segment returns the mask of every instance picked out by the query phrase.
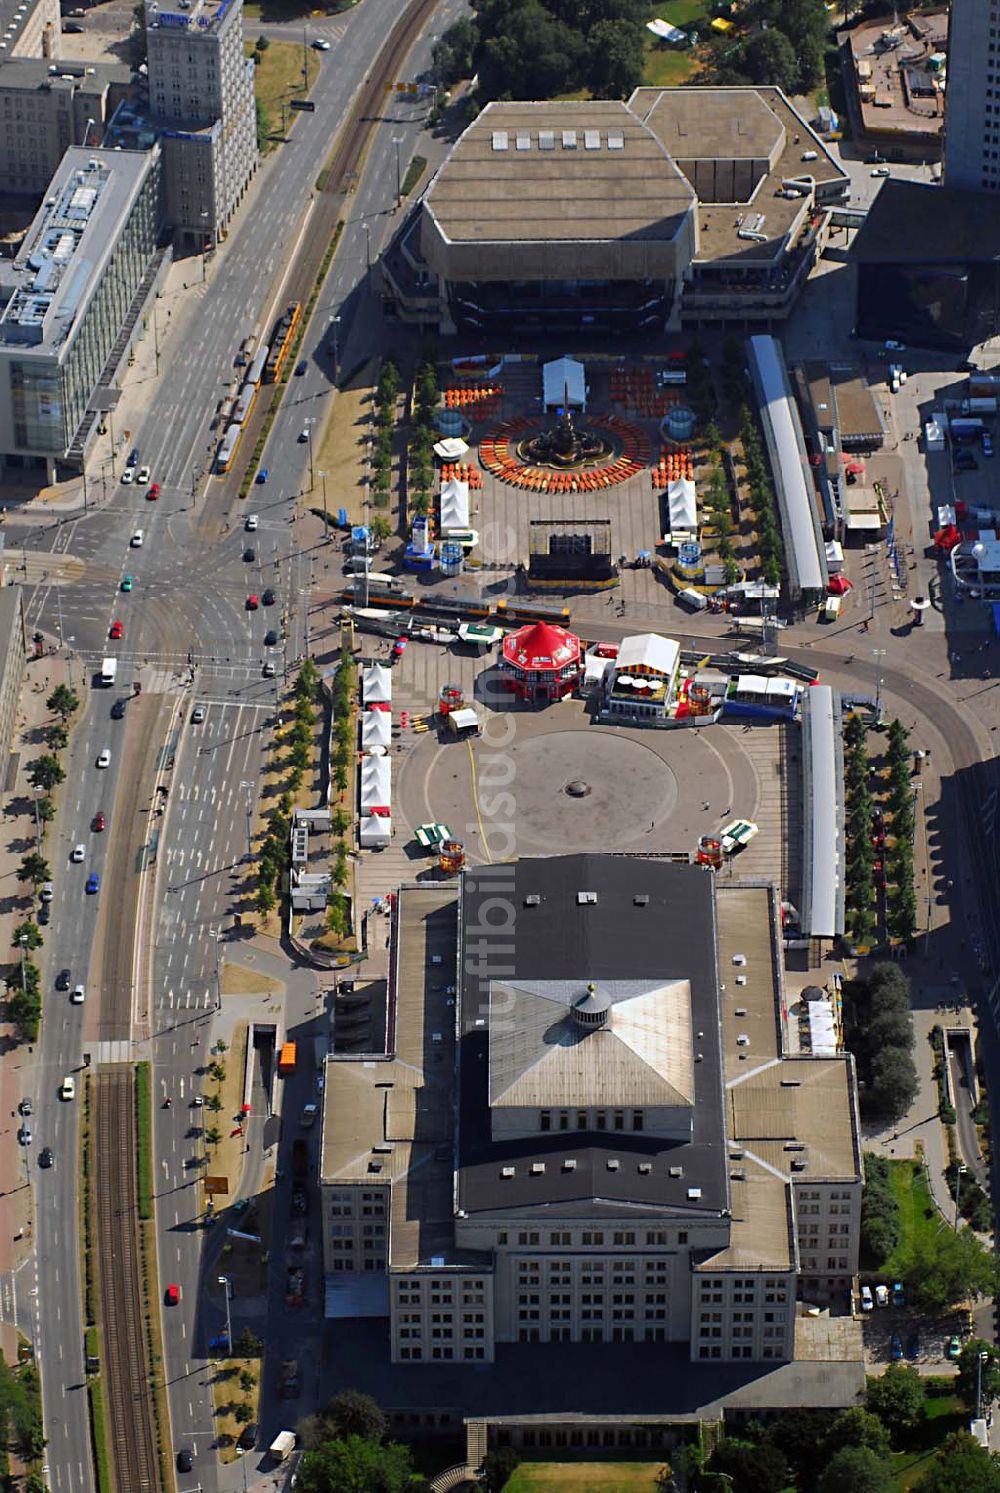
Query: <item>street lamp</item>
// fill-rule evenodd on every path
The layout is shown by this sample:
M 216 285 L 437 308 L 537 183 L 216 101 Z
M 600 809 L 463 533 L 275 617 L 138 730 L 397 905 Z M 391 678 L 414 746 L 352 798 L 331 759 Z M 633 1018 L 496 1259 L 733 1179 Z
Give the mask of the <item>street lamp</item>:
M 872 653 L 876 671 L 876 698 L 875 702 L 876 712 L 876 722 L 880 721 L 881 717 L 882 662 L 885 656 L 886 650 L 877 648 L 872 650 Z
M 220 968 L 219 945 L 224 932 L 221 927 L 209 927 L 209 934 L 213 941 L 215 962 L 216 992 L 216 1010 L 221 1012 L 222 1004 L 221 979 Z
M 229 1342 L 230 1351 L 232 1351 L 233 1342 L 231 1328 L 230 1300 L 231 1278 L 227 1275 L 218 1275 L 218 1283 L 223 1285 L 225 1294 L 226 1312 L 227 1334 Z
M 247 829 L 248 859 L 252 859 L 252 817 L 253 795 L 256 784 L 251 780 L 241 780 L 240 789 L 246 792 L 246 825 Z
M 393 137 L 393 145 L 395 149 L 396 179 L 396 203 L 397 207 L 401 204 L 402 196 L 401 185 L 402 187 L 400 153 L 400 147 L 403 142 L 403 137 Z
M 313 431 L 314 419 L 308 419 L 305 424 L 305 428 L 307 435 L 307 440 L 309 463 L 309 490 L 311 494 L 314 487 L 313 444 Z
M 958 1231 L 960 1219 L 960 1196 L 961 1178 L 967 1172 L 967 1168 L 965 1164 L 961 1162 L 956 1162 L 956 1184 L 955 1207 L 955 1229 Z
M 329 540 L 327 502 L 326 481 L 327 473 L 324 469 L 318 472 L 322 483 L 322 493 L 324 524 L 324 540 Z
M 341 323 L 341 319 L 340 315 L 336 315 L 331 320 L 333 354 L 334 365 L 333 370 L 333 381 L 335 385 L 339 382 L 340 356 L 339 343 L 339 328 Z
M 988 1352 L 984 1351 L 980 1351 L 977 1358 L 976 1401 L 976 1419 L 981 1419 L 981 1405 L 982 1387 L 981 1385 L 983 1365 L 988 1362 L 989 1356 Z

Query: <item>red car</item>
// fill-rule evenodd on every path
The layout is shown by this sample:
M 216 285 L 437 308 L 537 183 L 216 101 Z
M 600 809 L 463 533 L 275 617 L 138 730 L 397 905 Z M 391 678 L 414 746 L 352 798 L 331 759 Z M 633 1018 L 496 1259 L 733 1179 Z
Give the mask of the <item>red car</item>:
M 102 812 L 98 812 L 95 816 L 93 822 L 93 830 L 96 832 L 101 832 L 105 830 L 106 826 L 106 815 Z
M 112 623 L 110 628 L 109 637 L 115 640 L 123 638 L 123 623 L 117 620 Z
M 179 1304 L 181 1292 L 178 1284 L 170 1284 L 166 1286 L 165 1295 L 165 1303 L 170 1306 Z
M 247 597 L 246 604 L 246 609 L 252 611 L 257 610 L 259 606 L 259 599 L 256 594 L 252 594 Z
M 152 483 L 148 488 L 146 496 L 147 501 L 155 501 L 159 498 L 161 490 L 160 484 L 156 483 Z

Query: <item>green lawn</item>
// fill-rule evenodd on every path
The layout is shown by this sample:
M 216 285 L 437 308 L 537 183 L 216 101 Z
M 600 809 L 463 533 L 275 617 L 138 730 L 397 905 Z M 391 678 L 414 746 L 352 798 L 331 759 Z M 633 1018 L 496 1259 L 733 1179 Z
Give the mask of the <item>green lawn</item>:
M 909 1490 L 919 1481 L 942 1442 L 955 1431 L 967 1428 L 968 1416 L 957 1397 L 951 1394 L 928 1394 L 925 1400 L 926 1417 L 910 1437 L 910 1446 L 905 1450 L 892 1454 L 892 1469 L 894 1478 L 900 1490 Z
M 649 10 L 649 19 L 661 19 L 679 28 L 684 28 L 692 22 L 706 17 L 710 12 L 710 7 L 705 0 L 658 0 L 652 0 Z
M 679 86 L 687 82 L 699 69 L 700 63 L 694 48 L 667 46 L 647 32 L 644 83 L 653 86 Z M 681 29 L 709 16 L 710 8 L 706 0 L 652 0 L 649 6 L 649 19 L 660 19 Z
M 298 43 L 270 41 L 269 45 L 259 56 L 255 74 L 255 88 L 264 119 L 264 134 L 269 135 L 281 129 L 283 104 L 285 107 L 285 129 L 289 129 L 296 116 L 287 107 L 291 98 L 303 98 L 303 47 Z M 318 55 L 312 48 L 306 48 L 307 87 L 311 88 L 318 74 L 320 64 Z M 254 55 L 254 39 L 245 43 L 246 56 Z
M 616 1462 L 612 1463 L 522 1463 L 505 1486 L 505 1493 L 564 1493 L 578 1493 L 639 1493 L 654 1493 L 657 1487 L 657 1478 L 665 1465 L 660 1462 Z
M 882 1267 L 881 1275 L 887 1279 L 900 1278 L 904 1273 L 911 1257 L 913 1244 L 923 1236 L 933 1235 L 941 1225 L 942 1219 L 933 1201 L 922 1168 L 910 1160 L 889 1160 L 892 1192 L 899 1206 L 901 1230 L 899 1242 Z

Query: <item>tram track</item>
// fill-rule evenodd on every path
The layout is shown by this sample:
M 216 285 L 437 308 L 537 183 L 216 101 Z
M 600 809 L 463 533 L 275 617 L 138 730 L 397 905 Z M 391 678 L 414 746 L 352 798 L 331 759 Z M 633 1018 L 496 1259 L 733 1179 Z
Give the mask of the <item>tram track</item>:
M 114 1482 L 118 1493 L 160 1493 L 161 1486 L 154 1430 L 154 1416 L 144 1323 L 144 1301 L 137 1201 L 136 1100 L 134 1068 L 124 1065 L 109 1065 L 93 1076 L 91 1109 L 95 1151 L 94 1194 L 96 1201 L 96 1260 L 102 1332 L 102 1373 L 106 1386 L 104 1405 Z

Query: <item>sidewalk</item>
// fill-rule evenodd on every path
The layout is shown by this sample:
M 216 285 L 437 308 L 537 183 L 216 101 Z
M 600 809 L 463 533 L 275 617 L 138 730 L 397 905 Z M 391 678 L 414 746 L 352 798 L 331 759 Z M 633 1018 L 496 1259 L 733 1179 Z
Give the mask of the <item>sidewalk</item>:
M 64 656 L 52 654 L 28 660 L 4 786 L 3 815 L 9 832 L 0 845 L 0 939 L 5 950 L 13 950 L 13 930 L 33 911 L 34 901 L 30 888 L 18 880 L 17 871 L 21 858 L 35 844 L 34 793 L 27 780 L 27 765 L 43 749 L 38 738 L 41 727 L 51 719 L 44 703 L 53 688 L 67 681 L 68 662 Z M 15 1143 L 20 1120 L 16 1109 L 23 1096 L 35 1097 L 36 1047 L 18 1042 L 11 1026 L 0 1026 L 3 1060 L 0 1064 L 0 1113 L 8 1142 L 0 1147 L 0 1277 L 18 1269 L 30 1256 L 33 1246 L 33 1197 L 28 1179 L 29 1167 L 34 1161 L 34 1152 Z M 53 790 L 58 819 L 43 827 L 42 853 L 51 859 L 56 841 L 61 788 Z M 44 944 L 35 957 L 42 970 L 43 1020 L 51 994 L 51 978 Z M 9 1362 L 16 1356 L 16 1336 L 9 1321 L 0 1322 L 0 1344 Z M 13 1299 L 5 1291 L 0 1308 L 5 1319 Z M 31 1323 L 20 1323 L 21 1330 L 30 1334 Z

